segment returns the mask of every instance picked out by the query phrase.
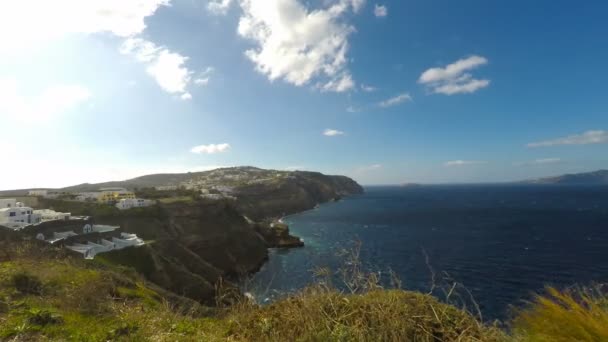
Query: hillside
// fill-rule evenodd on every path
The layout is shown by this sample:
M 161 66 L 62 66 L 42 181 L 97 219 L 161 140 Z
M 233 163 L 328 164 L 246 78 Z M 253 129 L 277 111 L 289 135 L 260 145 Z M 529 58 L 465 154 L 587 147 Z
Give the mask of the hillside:
M 0 231 L 0 340 L 7 341 L 309 341 L 443 341 L 523 341 L 605 341 L 608 337 L 608 313 L 606 292 L 600 289 L 560 292 L 552 289 L 529 305 L 514 312 L 513 320 L 507 322 L 483 323 L 478 317 L 456 306 L 444 303 L 427 294 L 396 289 L 385 289 L 378 286 L 377 277 L 356 273 L 347 279 L 358 279 L 356 293 L 342 293 L 323 281 L 270 305 L 260 306 L 220 286 L 219 307 L 209 308 L 156 286 L 128 268 L 118 267 L 101 260 L 87 260 L 67 254 L 63 250 L 35 241 L 25 241 L 7 231 Z
M 95 191 L 105 187 L 123 187 L 130 190 L 137 190 L 141 193 L 145 193 L 145 189 L 172 186 L 212 194 L 217 194 L 236 199 L 236 205 L 240 212 L 252 219 L 259 220 L 277 217 L 310 209 L 318 204 L 338 199 L 345 196 L 363 193 L 363 188 L 353 180 L 344 176 L 329 176 L 317 172 L 268 170 L 251 167 L 234 167 L 232 168 L 223 168 L 210 171 L 178 174 L 156 174 L 139 177 L 130 180 L 92 184 L 83 184 L 62 188 L 57 190 L 68 192 L 78 192 Z M 3 196 L 21 196 L 26 194 L 28 190 L 13 190 L 0 192 Z
M 608 185 L 608 170 L 598 170 L 598 171 L 582 173 L 572 174 L 567 174 L 558 176 L 535 179 L 523 181 L 522 183 L 533 184 L 561 184 L 568 185 L 566 184 L 577 185 Z
M 30 197 L 21 199 L 36 208 L 47 208 L 76 215 L 92 216 L 96 224 L 118 225 L 126 231 L 136 234 L 148 242 L 145 247 L 111 252 L 97 257 L 109 263 L 132 267 L 148 280 L 165 289 L 206 304 L 213 304 L 216 293 L 215 285 L 221 278 L 229 288 L 233 281 L 257 270 L 268 258 L 268 247 L 302 247 L 301 239 L 290 235 L 288 226 L 271 224 L 272 218 L 313 208 L 317 204 L 338 199 L 342 196 L 363 192 L 362 188 L 351 179 L 341 176 L 328 176 L 313 172 L 287 172 L 261 169 L 250 167 L 238 167 L 198 173 L 163 175 L 149 175 L 122 182 L 115 182 L 91 185 L 89 184 L 60 189 L 67 192 L 95 190 L 104 187 L 117 186 L 135 190 L 137 196 L 159 200 L 154 206 L 123 211 L 105 204 Z M 178 186 L 179 190 L 157 191 L 153 186 Z
M 38 205 L 79 215 L 91 215 L 97 224 L 119 225 L 126 231 L 136 234 L 147 242 L 146 246 L 134 249 L 125 249 L 102 254 L 95 258 L 109 263 L 131 267 L 148 280 L 165 289 L 206 304 L 213 304 L 216 292 L 215 284 L 222 278 L 228 279 L 225 285 L 230 286 L 232 280 L 257 270 L 267 260 L 269 244 L 236 209 L 230 201 L 181 201 L 132 210 L 120 211 L 115 208 L 91 203 L 45 199 L 40 199 Z

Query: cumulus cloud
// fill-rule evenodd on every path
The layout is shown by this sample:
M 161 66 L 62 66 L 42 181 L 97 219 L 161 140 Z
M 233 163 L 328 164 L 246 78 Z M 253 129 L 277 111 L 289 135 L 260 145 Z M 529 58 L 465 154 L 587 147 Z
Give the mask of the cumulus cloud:
M 220 144 L 216 144 L 202 145 L 196 146 L 191 149 L 191 152 L 197 154 L 214 154 L 218 153 L 227 152 L 231 148 L 230 144 L 226 143 L 222 143 Z
M 328 91 L 342 92 L 354 88 L 354 82 L 347 69 L 348 37 L 355 31 L 354 27 L 345 23 L 344 17 L 347 13 L 358 11 L 365 2 L 361 0 L 335 0 L 328 7 L 312 10 L 297 0 L 241 0 L 240 3 L 243 13 L 239 21 L 238 30 L 239 35 L 254 42 L 257 46 L 246 51 L 245 55 L 254 63 L 257 71 L 265 75 L 271 80 L 281 79 L 293 85 L 300 86 L 307 84 L 314 79 L 323 80 L 318 88 Z
M 600 130 L 591 130 L 585 132 L 581 134 L 576 134 L 560 138 L 549 140 L 537 142 L 530 143 L 526 146 L 533 148 L 536 147 L 548 147 L 562 145 L 582 145 L 593 144 L 608 143 L 608 131 Z
M 395 106 L 405 102 L 411 101 L 412 99 L 411 95 L 408 93 L 403 93 L 388 99 L 380 102 L 378 105 L 381 107 L 385 108 Z
M 331 137 L 336 136 L 344 135 L 346 133 L 344 132 L 339 130 L 333 129 L 326 129 L 323 133 L 323 135 Z
M 231 0 L 210 0 L 207 6 L 208 11 L 216 15 L 225 15 L 228 11 L 233 1 Z
M 381 5 L 375 4 L 374 9 L 374 15 L 377 17 L 386 17 L 388 14 L 388 9 L 385 5 Z
M 121 53 L 134 56 L 139 61 L 146 65 L 146 72 L 153 77 L 159 86 L 165 91 L 171 94 L 179 95 L 183 99 L 191 99 L 192 95 L 186 90 L 192 81 L 194 72 L 188 69 L 185 64 L 189 58 L 176 52 L 172 52 L 166 48 L 161 46 L 157 46 L 152 42 L 139 38 L 128 38 L 123 43 L 120 49 Z
M 44 122 L 53 118 L 77 106 L 90 99 L 91 93 L 88 88 L 78 85 L 64 85 L 60 84 L 50 86 L 43 90 L 40 94 L 32 96 L 23 95 L 20 91 L 18 82 L 13 79 L 0 79 L 0 118 L 13 119 L 30 122 Z
M 422 73 L 418 81 L 421 84 L 425 85 L 434 93 L 449 95 L 468 93 L 473 93 L 478 90 L 489 86 L 491 80 L 483 79 L 476 79 L 468 72 L 488 63 L 487 59 L 482 56 L 473 56 L 459 60 L 442 68 L 442 67 L 431 68 Z
M 483 161 L 462 160 L 461 160 L 455 160 L 451 161 L 448 161 L 444 163 L 444 166 L 449 167 L 465 166 L 470 165 L 474 165 L 487 164 L 487 162 Z

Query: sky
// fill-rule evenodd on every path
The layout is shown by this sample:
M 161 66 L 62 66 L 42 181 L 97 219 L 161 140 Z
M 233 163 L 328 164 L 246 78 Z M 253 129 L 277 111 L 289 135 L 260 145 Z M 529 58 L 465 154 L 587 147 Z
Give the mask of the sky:
M 121 180 L 152 173 L 200 171 L 221 167 L 247 165 L 284 170 L 310 170 L 347 175 L 364 184 L 499 182 L 608 168 L 608 97 L 605 84 L 608 77 L 608 23 L 605 19 L 608 3 L 604 1 L 519 0 L 505 1 L 469 0 L 396 0 L 379 2 L 368 0 L 7 0 L 0 3 L 0 143 L 3 147 L 0 189 L 58 187 L 88 182 Z

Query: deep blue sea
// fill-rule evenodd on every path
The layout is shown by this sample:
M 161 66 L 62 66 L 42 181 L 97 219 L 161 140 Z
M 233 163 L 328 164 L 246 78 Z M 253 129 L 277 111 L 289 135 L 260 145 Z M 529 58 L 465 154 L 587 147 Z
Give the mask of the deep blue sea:
M 433 269 L 436 283 L 448 286 L 456 281 L 467 289 L 459 292 L 465 304 L 470 305 L 468 290 L 479 306 L 485 320 L 508 318 L 511 303 L 520 306 L 531 297 L 532 291 L 541 291 L 547 284 L 562 287 L 608 281 L 608 187 L 539 185 L 451 185 L 412 187 L 367 187 L 365 194 L 322 205 L 316 209 L 284 218 L 293 234 L 302 238 L 306 245 L 303 249 L 272 250 L 269 262 L 253 278 L 248 286 L 260 301 L 269 301 L 304 287 L 313 280 L 313 269 L 326 266 L 336 271 L 344 262 L 339 250 L 351 248 L 356 240 L 361 242 L 361 260 L 371 270 L 393 270 L 401 279 L 404 288 L 429 292 Z M 435 290 L 436 296 L 441 297 L 441 291 Z

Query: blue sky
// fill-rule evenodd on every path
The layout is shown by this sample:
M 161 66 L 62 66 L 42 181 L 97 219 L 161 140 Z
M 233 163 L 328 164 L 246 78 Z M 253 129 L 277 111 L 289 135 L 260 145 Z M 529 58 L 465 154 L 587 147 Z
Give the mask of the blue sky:
M 124 179 L 149 173 L 197 171 L 222 166 L 250 165 L 279 169 L 304 169 L 351 176 L 363 184 L 491 182 L 608 168 L 608 105 L 605 82 L 608 77 L 608 25 L 604 19 L 608 6 L 603 0 L 574 5 L 571 1 L 454 1 L 420 0 L 374 2 L 369 0 L 106 0 L 41 2 L 22 0 L 0 4 L 0 142 L 5 148 L 0 189 L 63 186 L 78 183 Z

